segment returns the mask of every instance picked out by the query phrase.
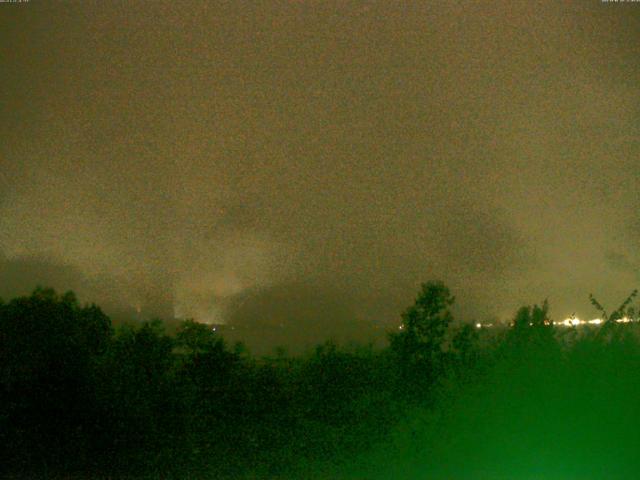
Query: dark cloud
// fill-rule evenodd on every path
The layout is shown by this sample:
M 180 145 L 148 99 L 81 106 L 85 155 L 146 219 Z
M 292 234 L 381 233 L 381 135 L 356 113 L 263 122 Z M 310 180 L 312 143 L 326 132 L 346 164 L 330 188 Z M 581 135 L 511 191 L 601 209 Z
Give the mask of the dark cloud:
M 606 255 L 606 259 L 609 261 L 613 268 L 623 271 L 636 271 L 637 267 L 631 262 L 627 256 L 621 253 L 615 252 L 610 252 Z
M 154 317 L 171 318 L 173 311 L 171 302 L 164 302 L 156 290 L 145 290 L 139 285 L 130 284 L 123 280 L 118 281 L 103 274 L 88 277 L 79 269 L 71 265 L 59 263 L 50 258 L 33 256 L 8 259 L 0 254 L 0 297 L 7 299 L 31 293 L 38 286 L 46 287 L 53 286 L 60 292 L 72 290 L 79 296 L 82 303 L 98 303 L 116 322 L 123 321 L 149 319 Z
M 461 271 L 474 272 L 494 276 L 500 276 L 512 271 L 520 271 L 532 265 L 533 259 L 525 238 L 497 211 L 487 211 L 478 205 L 471 204 L 451 205 L 443 202 L 435 213 L 436 221 L 434 227 L 439 252 L 443 252 L 449 267 Z
M 60 289 L 108 277 L 115 295 L 156 308 L 153 312 L 191 316 L 211 322 L 230 321 L 235 299 L 246 295 L 248 304 L 281 300 L 274 292 L 309 284 L 345 307 L 341 315 L 389 325 L 412 299 L 421 281 L 441 277 L 455 290 L 462 318 L 511 315 L 519 304 L 549 298 L 555 314 L 588 313 L 589 291 L 613 302 L 637 285 L 637 272 L 618 268 L 608 252 L 620 252 L 633 264 L 638 238 L 630 231 L 640 206 L 631 186 L 637 183 L 639 150 L 638 95 L 640 11 L 633 5 L 542 2 L 431 5 L 423 2 L 371 4 L 294 2 L 252 3 L 141 2 L 134 5 L 45 5 L 30 3 L 1 8 L 3 75 L 0 79 L 3 174 L 0 181 L 0 247 L 15 266 L 7 284 L 25 285 L 50 267 L 28 267 L 24 258 L 46 258 L 46 264 L 66 267 L 44 279 Z M 309 332 L 346 332 L 347 320 L 316 330 L 303 319 L 317 319 L 334 307 L 304 300 L 310 307 L 291 314 Z M 100 300 L 94 287 L 86 289 L 86 300 Z M 259 322 L 259 314 L 245 314 L 243 323 Z
M 385 330 L 371 318 L 361 318 L 354 303 L 355 298 L 349 298 L 349 292 L 341 292 L 331 287 L 299 283 L 289 283 L 252 291 L 244 292 L 231 300 L 228 307 L 229 325 L 225 332 L 232 338 L 249 340 L 249 345 L 255 352 L 267 352 L 275 345 L 287 346 L 291 351 L 302 351 L 316 345 L 320 339 L 330 339 L 340 342 L 358 341 L 363 342 L 375 342 L 384 338 Z

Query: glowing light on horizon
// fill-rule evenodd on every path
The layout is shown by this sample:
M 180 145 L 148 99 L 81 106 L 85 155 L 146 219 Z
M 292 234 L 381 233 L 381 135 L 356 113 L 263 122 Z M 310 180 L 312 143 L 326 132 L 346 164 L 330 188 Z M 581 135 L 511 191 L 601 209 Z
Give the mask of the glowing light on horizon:
M 569 317 L 561 321 L 553 321 L 545 320 L 543 325 L 550 325 L 566 327 L 576 327 L 586 325 L 590 325 L 599 326 L 605 323 L 604 319 L 598 318 L 587 320 L 583 320 L 577 317 Z M 617 323 L 636 323 L 640 320 L 626 316 L 614 321 Z M 476 323 L 475 326 L 477 329 L 488 328 L 495 326 L 491 323 Z M 503 324 L 508 327 L 512 327 L 513 323 Z M 531 321 L 528 326 L 534 326 Z
M 583 320 L 577 317 L 573 316 L 560 321 L 545 320 L 543 325 L 547 326 L 576 327 L 586 325 L 600 326 L 606 322 L 603 319 L 599 318 L 588 320 Z M 626 316 L 616 320 L 617 323 L 636 323 L 640 321 L 639 319 Z M 476 329 L 490 328 L 494 327 L 494 323 L 486 323 L 478 322 L 474 324 Z M 514 323 L 499 323 L 498 326 L 509 327 L 513 327 Z M 405 326 L 402 324 L 397 328 L 400 330 L 404 330 Z M 527 325 L 533 326 L 532 321 Z

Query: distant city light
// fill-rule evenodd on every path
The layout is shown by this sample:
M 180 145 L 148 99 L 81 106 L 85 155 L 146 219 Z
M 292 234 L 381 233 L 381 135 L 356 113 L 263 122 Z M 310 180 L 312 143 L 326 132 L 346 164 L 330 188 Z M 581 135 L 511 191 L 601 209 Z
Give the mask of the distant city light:
M 545 320 L 544 325 L 548 326 L 550 325 L 566 327 L 576 327 L 586 325 L 591 325 L 598 326 L 605 323 L 603 319 L 599 318 L 588 320 L 582 320 L 578 317 L 572 316 L 560 321 L 555 321 Z M 639 320 L 625 316 L 614 321 L 618 323 L 634 323 Z M 478 329 L 494 327 L 494 323 L 483 323 L 479 322 L 474 325 Z M 508 327 L 513 327 L 512 323 L 504 325 Z M 532 321 L 527 325 L 533 326 Z M 398 327 L 402 330 L 403 326 Z

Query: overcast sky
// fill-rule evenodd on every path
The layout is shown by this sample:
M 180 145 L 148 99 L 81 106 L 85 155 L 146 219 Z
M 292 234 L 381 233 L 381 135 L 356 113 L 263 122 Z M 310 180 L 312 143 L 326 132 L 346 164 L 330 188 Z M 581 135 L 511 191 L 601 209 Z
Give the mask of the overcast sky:
M 457 318 L 468 320 L 511 317 L 518 306 L 549 299 L 555 319 L 574 313 L 593 318 L 589 292 L 612 307 L 640 284 L 640 5 L 583 1 L 391 2 L 322 2 L 294 0 L 258 2 L 37 2 L 0 5 L 0 163 L 0 296 L 29 292 L 37 283 L 77 291 L 82 301 L 97 301 L 112 313 L 140 310 L 142 315 L 182 316 L 252 328 L 280 328 L 289 343 L 398 324 L 400 312 L 412 302 L 422 280 L 443 279 L 457 296 Z

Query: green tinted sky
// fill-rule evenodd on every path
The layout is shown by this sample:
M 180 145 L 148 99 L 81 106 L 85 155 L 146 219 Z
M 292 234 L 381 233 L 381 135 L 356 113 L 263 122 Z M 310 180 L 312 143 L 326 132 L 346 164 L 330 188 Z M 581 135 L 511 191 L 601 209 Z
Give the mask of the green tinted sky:
M 0 81 L 1 129 L 0 232 L 2 295 L 30 290 L 35 282 L 76 289 L 83 299 L 159 313 L 179 312 L 218 321 L 283 323 L 298 331 L 313 323 L 320 331 L 342 331 L 353 317 L 390 325 L 413 298 L 421 281 L 440 277 L 456 292 L 461 315 L 508 316 L 520 305 L 548 297 L 557 318 L 576 311 L 589 317 L 587 294 L 593 292 L 613 304 L 638 285 L 640 234 L 638 182 L 640 174 L 640 4 L 607 4 L 592 0 L 532 2 L 101 2 L 0 4 Z

